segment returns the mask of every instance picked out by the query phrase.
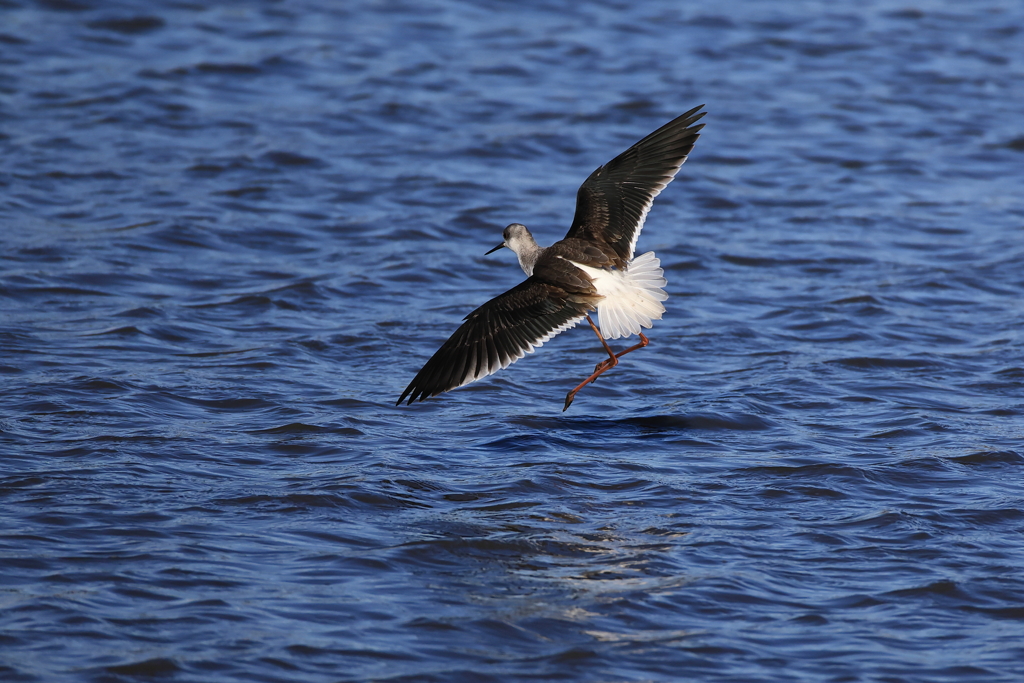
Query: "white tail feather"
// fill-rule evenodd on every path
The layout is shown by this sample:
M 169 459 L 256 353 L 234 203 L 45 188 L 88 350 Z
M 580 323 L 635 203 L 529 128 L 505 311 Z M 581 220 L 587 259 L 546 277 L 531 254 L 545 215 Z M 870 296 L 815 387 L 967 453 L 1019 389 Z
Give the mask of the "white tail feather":
M 650 251 L 633 259 L 625 271 L 614 271 L 602 270 L 595 280 L 598 291 L 606 297 L 598 304 L 599 326 L 604 337 L 608 339 L 615 339 L 639 334 L 642 328 L 651 328 L 654 320 L 660 320 L 666 308 L 660 303 L 669 297 L 662 288 L 667 284 L 660 266 L 660 260 Z M 593 269 L 586 269 L 594 277 Z

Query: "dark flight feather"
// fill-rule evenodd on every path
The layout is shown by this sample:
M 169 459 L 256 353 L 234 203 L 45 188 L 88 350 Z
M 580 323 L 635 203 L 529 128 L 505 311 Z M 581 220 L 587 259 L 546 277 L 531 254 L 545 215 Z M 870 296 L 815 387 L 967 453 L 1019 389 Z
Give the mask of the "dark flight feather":
M 579 189 L 574 219 L 566 237 L 607 244 L 615 251 L 616 266 L 621 268 L 632 259 L 637 238 L 654 199 L 672 180 L 692 149 L 704 124 L 694 125 L 706 112 L 697 113 L 704 105 L 700 105 L 663 126 L 635 144 L 617 157 L 595 170 Z
M 397 400 L 399 405 L 408 397 L 408 404 L 457 388 L 506 367 L 563 330 L 574 325 L 585 316 L 599 297 L 585 291 L 571 291 L 542 280 L 535 275 L 512 289 L 486 303 L 468 315 L 465 321 L 427 362 Z

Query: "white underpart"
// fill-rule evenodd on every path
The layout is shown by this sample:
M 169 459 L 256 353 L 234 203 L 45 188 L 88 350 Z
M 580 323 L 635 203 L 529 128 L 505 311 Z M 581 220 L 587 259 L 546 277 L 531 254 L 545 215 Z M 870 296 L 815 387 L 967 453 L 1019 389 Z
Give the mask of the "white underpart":
M 642 328 L 652 328 L 654 320 L 660 320 L 666 309 L 661 302 L 668 298 L 668 294 L 662 289 L 667 283 L 654 252 L 648 252 L 633 259 L 625 270 L 594 268 L 569 261 L 590 276 L 599 295 L 605 298 L 598 303 L 599 327 L 605 339 L 615 339 L 639 334 Z

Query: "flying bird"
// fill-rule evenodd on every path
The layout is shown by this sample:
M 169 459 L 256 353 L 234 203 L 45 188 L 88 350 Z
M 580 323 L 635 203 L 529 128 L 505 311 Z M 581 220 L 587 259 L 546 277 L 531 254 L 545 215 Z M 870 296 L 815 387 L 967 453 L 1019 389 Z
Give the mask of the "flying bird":
M 513 251 L 528 279 L 477 308 L 419 371 L 398 399 L 397 406 L 407 399 L 409 404 L 469 384 L 512 364 L 559 333 L 586 319 L 609 356 L 597 364 L 593 373 L 566 395 L 563 411 L 569 408 L 578 391 L 617 364 L 622 356 L 650 344 L 640 328 L 649 328 L 665 313 L 666 281 L 653 251 L 634 257 L 636 242 L 655 197 L 673 180 L 695 143 L 704 124 L 696 124 L 705 114 L 700 105 L 662 126 L 607 163 L 596 169 L 578 189 L 575 216 L 566 237 L 546 248 L 539 246 L 526 226 L 515 222 L 503 229 L 503 242 L 486 253 L 506 247 Z M 607 340 L 639 335 L 639 342 L 616 354 Z M 596 309 L 600 324 L 595 324 L 589 314 Z

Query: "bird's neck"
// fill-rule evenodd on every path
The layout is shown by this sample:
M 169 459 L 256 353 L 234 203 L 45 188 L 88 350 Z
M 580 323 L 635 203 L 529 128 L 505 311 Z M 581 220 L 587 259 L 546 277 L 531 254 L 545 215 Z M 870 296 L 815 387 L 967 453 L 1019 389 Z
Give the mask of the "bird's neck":
M 531 235 L 525 234 L 508 246 L 516 253 L 521 267 L 528 277 L 532 275 L 536 263 L 544 249 L 538 245 Z

